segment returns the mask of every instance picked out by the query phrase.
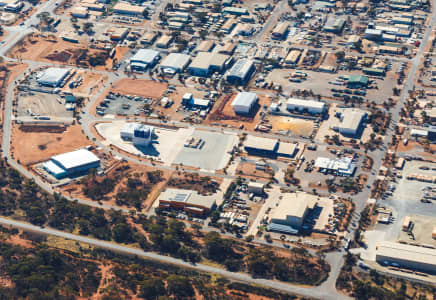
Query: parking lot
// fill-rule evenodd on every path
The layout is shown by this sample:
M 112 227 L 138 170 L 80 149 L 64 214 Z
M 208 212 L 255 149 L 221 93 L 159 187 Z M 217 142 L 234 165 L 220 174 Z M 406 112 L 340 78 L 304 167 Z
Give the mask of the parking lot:
M 101 102 L 97 108 L 96 113 L 101 116 L 108 115 L 121 115 L 130 116 L 143 114 L 145 112 L 144 105 L 150 105 L 154 101 L 151 99 L 139 96 L 121 95 L 118 93 L 111 93 L 106 96 L 106 99 Z

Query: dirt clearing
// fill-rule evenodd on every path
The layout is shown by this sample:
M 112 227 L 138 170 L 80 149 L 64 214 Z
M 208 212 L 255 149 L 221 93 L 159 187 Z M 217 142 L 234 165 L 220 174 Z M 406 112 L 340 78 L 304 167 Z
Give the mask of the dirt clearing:
M 11 151 L 15 159 L 19 160 L 22 165 L 30 165 L 44 161 L 49 159 L 51 156 L 75 150 L 78 148 L 86 146 L 90 144 L 90 142 L 83 134 L 79 125 L 74 125 L 67 127 L 61 127 L 23 126 L 14 125 L 13 130 L 12 147 Z
M 169 85 L 166 83 L 158 82 L 150 80 L 145 80 L 135 79 L 125 78 L 127 79 L 122 79 L 115 83 L 112 90 L 115 93 L 119 93 L 125 95 L 133 95 L 147 97 L 156 99 L 161 97 Z

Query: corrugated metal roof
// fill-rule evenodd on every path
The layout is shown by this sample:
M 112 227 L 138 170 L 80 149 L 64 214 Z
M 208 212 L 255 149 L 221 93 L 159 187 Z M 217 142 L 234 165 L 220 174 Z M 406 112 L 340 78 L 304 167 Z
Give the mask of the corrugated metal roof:
M 58 163 L 59 164 L 65 169 L 70 169 L 82 166 L 88 164 L 99 162 L 100 160 L 95 154 L 87 150 L 83 149 L 79 149 L 79 150 L 58 155 L 52 157 L 51 160 Z
M 256 102 L 258 98 L 256 94 L 257 93 L 247 92 L 241 92 L 236 96 L 231 104 L 231 106 L 239 106 L 250 107 Z

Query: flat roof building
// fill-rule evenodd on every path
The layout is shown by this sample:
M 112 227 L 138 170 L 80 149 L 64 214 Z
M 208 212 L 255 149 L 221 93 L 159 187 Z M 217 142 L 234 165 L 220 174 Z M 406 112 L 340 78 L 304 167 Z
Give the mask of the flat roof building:
M 327 20 L 325 25 L 324 26 L 324 30 L 328 32 L 338 33 L 342 32 L 343 29 L 345 25 L 345 20 L 340 18 L 334 17 L 329 17 Z
M 146 147 L 148 147 L 152 142 L 152 140 L 154 132 L 154 127 L 143 124 L 139 124 L 139 125 L 133 128 L 133 136 L 132 141 L 135 146 Z
M 436 249 L 427 248 L 411 245 L 398 243 L 387 241 L 382 241 L 376 247 L 376 261 L 381 264 L 388 264 L 405 268 L 427 272 L 436 273 Z
M 257 155 L 261 155 L 268 156 L 275 155 L 279 144 L 278 140 L 274 139 L 265 138 L 251 135 L 247 135 L 246 139 L 244 143 L 244 149 L 247 153 Z
M 205 41 L 201 41 L 194 50 L 195 53 L 202 52 L 209 52 L 214 48 L 215 44 L 213 41 L 203 40 Z
M 282 39 L 286 38 L 289 28 L 289 23 L 287 22 L 279 22 L 274 28 L 271 34 L 272 34 L 272 37 L 276 39 Z
M 130 66 L 132 70 L 142 71 L 150 67 L 153 67 L 157 62 L 160 58 L 160 54 L 159 51 L 154 50 L 150 49 L 140 49 L 130 60 Z
M 256 93 L 248 92 L 240 92 L 234 99 L 231 104 L 236 114 L 249 114 L 257 103 L 258 101 L 258 97 Z
M 301 112 L 306 111 L 312 114 L 320 114 L 324 112 L 326 107 L 324 102 L 312 100 L 299 99 L 295 98 L 289 98 L 286 104 L 286 108 L 291 111 L 293 110 L 297 110 Z
M 168 48 L 170 43 L 171 43 L 172 39 L 172 37 L 164 34 L 165 35 L 160 36 L 156 42 L 156 47 L 161 48 Z
M 189 63 L 190 61 L 190 56 L 186 54 L 178 53 L 170 53 L 162 62 L 160 66 L 161 70 L 169 69 L 173 70 L 175 72 L 180 72 L 184 70 Z
M 58 179 L 59 179 L 74 175 L 78 175 L 87 172 L 92 168 L 98 168 L 100 165 L 100 159 L 96 155 L 89 151 L 84 149 L 80 149 L 75 151 L 62 154 L 54 156 L 48 161 L 43 164 L 43 168 L 48 172 Z
M 188 213 L 202 216 L 208 214 L 215 207 L 216 203 L 215 195 L 205 196 L 200 194 L 196 191 L 170 188 L 167 188 L 165 191 L 161 192 L 158 198 L 159 203 L 159 207 L 167 209 L 177 209 L 182 210 Z
M 135 15 L 142 15 L 146 9 L 144 6 L 134 5 L 131 4 L 127 2 L 119 2 L 113 6 L 113 12 L 118 14 Z
M 347 157 L 338 158 L 334 158 L 318 157 L 315 161 L 315 167 L 319 169 L 320 172 L 328 172 L 333 173 L 339 176 L 352 176 L 356 169 L 356 165 L 353 163 L 351 158 Z
M 152 45 L 156 39 L 157 35 L 156 33 L 152 32 L 145 32 L 140 41 L 141 44 L 150 45 Z
M 287 55 L 285 59 L 285 63 L 291 65 L 296 65 L 301 55 L 301 51 L 297 50 L 291 50 L 289 54 Z
M 335 116 L 339 118 L 339 124 L 333 126 L 333 129 L 338 131 L 344 135 L 355 136 L 361 129 L 363 122 L 368 114 L 364 111 L 359 109 L 351 108 L 343 108 L 338 111 Z
M 291 231 L 293 230 L 297 232 L 299 231 L 309 211 L 315 207 L 317 202 L 317 197 L 303 192 L 298 192 L 296 193 L 286 193 L 282 194 L 282 198 L 276 207 L 273 208 L 270 214 L 271 219 L 269 224 L 274 226 L 268 226 L 268 230 L 277 231 L 283 231 L 279 228 L 273 225 L 279 225 L 290 227 Z
M 367 86 L 369 82 L 369 78 L 367 76 L 361 75 L 350 75 L 347 81 L 347 86 L 351 88 L 358 88 L 365 87 Z
M 66 77 L 70 74 L 71 70 L 71 69 L 64 68 L 50 67 L 38 73 L 36 77 L 37 77 L 37 82 L 41 85 L 53 87 L 56 87 L 61 86 Z
M 251 77 L 255 71 L 255 67 L 253 61 L 252 61 L 248 59 L 239 59 L 226 74 L 226 80 L 231 83 L 240 84 L 245 84 Z
M 208 52 L 199 52 L 195 58 L 192 61 L 188 68 L 189 73 L 195 76 L 208 76 L 212 73 L 217 72 L 221 72 L 227 67 L 231 60 L 231 57 L 225 54 L 216 53 Z

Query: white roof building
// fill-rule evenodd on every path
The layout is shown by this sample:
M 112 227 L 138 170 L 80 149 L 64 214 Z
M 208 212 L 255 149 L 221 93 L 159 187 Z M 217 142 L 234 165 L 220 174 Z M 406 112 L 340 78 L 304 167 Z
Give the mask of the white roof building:
M 132 69 L 139 69 L 143 70 L 151 66 L 152 66 L 159 60 L 160 56 L 160 52 L 155 50 L 149 49 L 140 49 L 130 60 L 130 65 Z
M 185 54 L 177 53 L 171 53 L 163 60 L 160 66 L 162 70 L 166 69 L 170 69 L 176 72 L 179 72 L 184 70 L 189 63 L 190 61 L 190 56 Z
M 314 114 L 323 113 L 325 109 L 325 103 L 320 101 L 310 100 L 301 99 L 293 98 L 289 98 L 287 102 L 286 106 L 288 110 L 295 110 L 302 111 L 306 110 L 310 113 Z
M 356 166 L 352 161 L 352 159 L 348 157 L 338 158 L 332 158 L 334 159 L 323 157 L 318 157 L 315 162 L 315 167 L 319 169 L 320 171 L 324 171 L 322 170 L 333 172 L 340 176 L 351 176 L 355 173 Z
M 99 162 L 100 160 L 95 154 L 85 149 L 80 149 L 78 150 L 58 155 L 52 157 L 51 160 L 67 170 L 71 170 L 82 166 Z
M 248 114 L 256 104 L 258 101 L 258 97 L 256 93 L 248 92 L 240 92 L 234 99 L 231 104 L 235 112 L 235 113 Z
M 52 67 L 50 67 L 45 70 L 38 73 L 36 77 L 37 77 L 37 81 L 40 85 L 44 85 L 54 87 L 60 86 L 62 82 L 70 73 L 71 69 Z
M 333 129 L 338 131 L 342 134 L 349 135 L 356 135 L 360 129 L 363 121 L 368 114 L 364 111 L 359 109 L 351 108 L 342 108 L 337 114 L 339 117 L 339 124 L 334 126 Z

